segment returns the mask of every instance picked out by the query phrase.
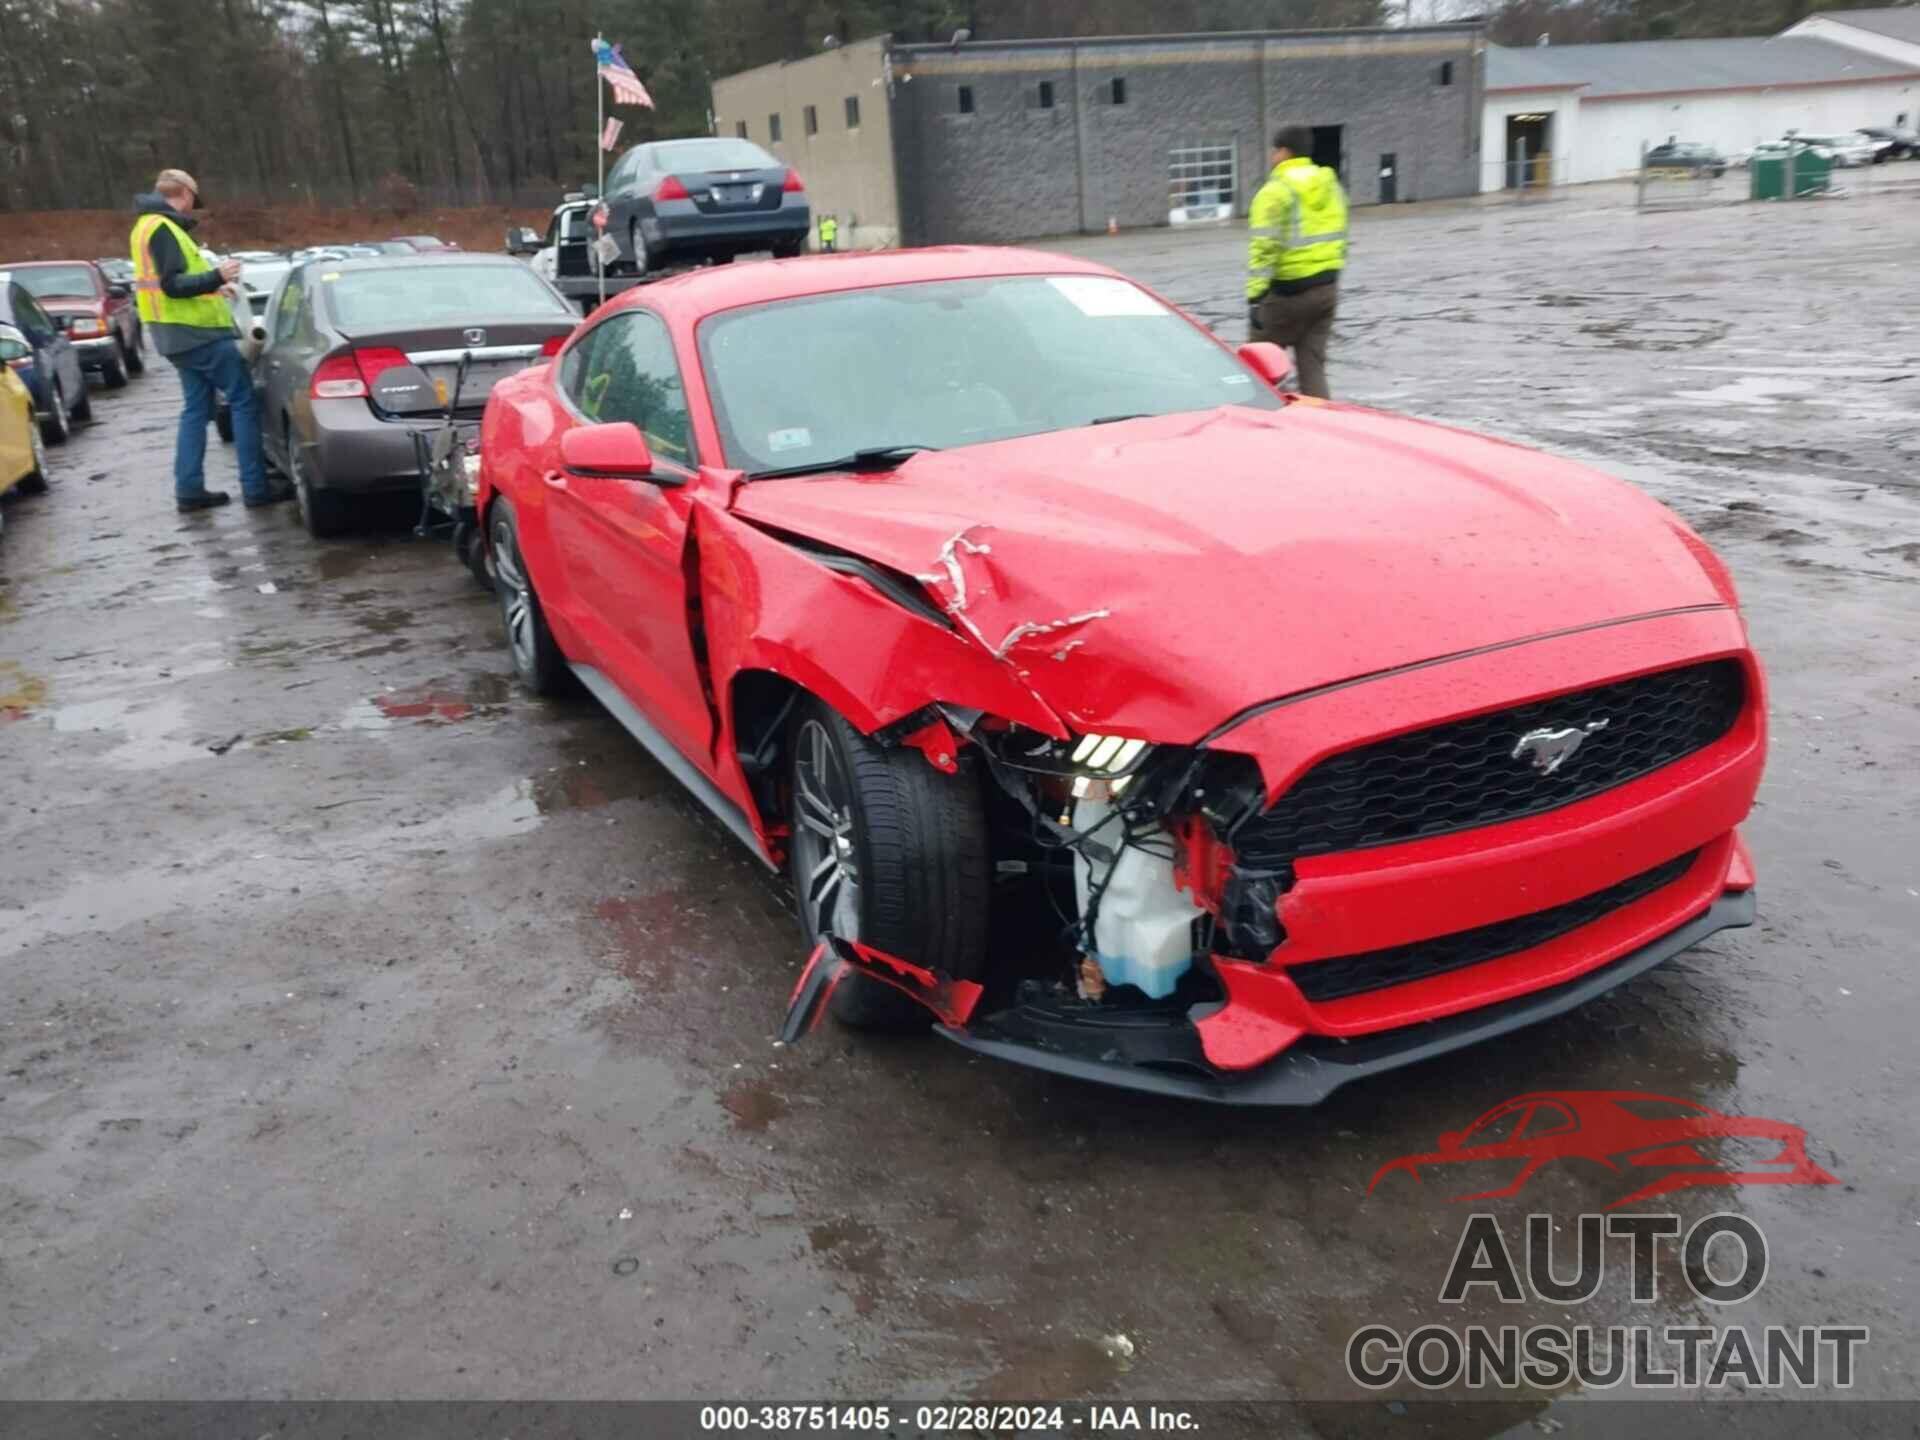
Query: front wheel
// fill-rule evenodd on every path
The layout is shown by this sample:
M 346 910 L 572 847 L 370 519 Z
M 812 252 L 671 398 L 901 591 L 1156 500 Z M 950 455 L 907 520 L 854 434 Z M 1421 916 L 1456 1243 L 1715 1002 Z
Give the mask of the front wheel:
M 829 932 L 960 979 L 979 980 L 986 970 L 991 862 L 983 797 L 970 771 L 944 775 L 914 748 L 881 748 L 821 702 L 811 701 L 799 711 L 788 739 L 792 834 L 790 865 L 802 929 L 811 945 Z M 863 975 L 851 975 L 834 989 L 831 1007 L 840 1022 L 859 1028 L 924 1028 L 929 1012 L 897 990 Z
M 108 359 L 103 368 L 103 377 L 106 388 L 117 389 L 125 388 L 129 379 L 129 368 L 127 356 L 120 342 L 116 339 L 111 346 Z
M 518 546 L 517 523 L 510 503 L 503 498 L 494 502 L 489 525 L 495 592 L 500 605 L 503 624 L 516 674 L 532 693 L 549 696 L 561 693 L 569 686 L 570 670 L 546 622 L 544 611 Z

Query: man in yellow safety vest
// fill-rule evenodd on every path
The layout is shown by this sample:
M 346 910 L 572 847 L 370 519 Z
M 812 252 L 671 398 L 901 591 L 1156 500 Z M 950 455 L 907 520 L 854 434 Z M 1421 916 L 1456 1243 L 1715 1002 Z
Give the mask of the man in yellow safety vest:
M 833 253 L 837 247 L 838 221 L 834 215 L 824 215 L 819 222 L 819 245 L 821 253 Z
M 228 504 L 228 492 L 206 489 L 204 471 L 207 424 L 214 414 L 216 393 L 228 400 L 244 502 L 250 508 L 273 504 L 291 492 L 268 483 L 261 445 L 258 412 L 251 376 L 237 345 L 232 312 L 221 290 L 239 280 L 240 262 L 228 259 L 215 267 L 198 248 L 190 233 L 196 222 L 189 213 L 201 206 L 197 181 L 182 169 L 165 169 L 156 178 L 154 192 L 136 198 L 137 219 L 130 235 L 137 309 L 146 332 L 180 375 L 185 402 L 176 443 L 173 475 L 177 509 L 185 512 Z
M 1275 133 L 1271 173 L 1254 198 L 1250 213 L 1250 246 L 1246 289 L 1253 338 L 1290 346 L 1294 349 L 1301 393 L 1327 399 L 1326 354 L 1338 298 L 1338 283 L 1346 252 L 1347 200 L 1336 172 L 1311 160 L 1312 134 L 1305 126 L 1286 126 Z

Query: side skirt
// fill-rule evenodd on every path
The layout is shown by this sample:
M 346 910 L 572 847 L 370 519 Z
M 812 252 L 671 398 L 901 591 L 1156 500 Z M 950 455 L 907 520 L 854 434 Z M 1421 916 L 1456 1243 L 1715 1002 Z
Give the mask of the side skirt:
M 769 871 L 777 869 L 767 857 L 744 812 L 730 800 L 627 700 L 614 683 L 595 667 L 571 663 L 570 668 L 590 693 L 622 724 L 637 741 L 730 830 Z

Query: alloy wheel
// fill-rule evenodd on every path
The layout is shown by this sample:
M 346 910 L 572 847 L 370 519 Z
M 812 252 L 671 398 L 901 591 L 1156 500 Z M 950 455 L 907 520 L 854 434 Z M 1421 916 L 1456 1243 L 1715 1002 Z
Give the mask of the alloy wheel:
M 517 670 L 524 676 L 534 675 L 536 661 L 531 590 L 514 543 L 512 528 L 503 517 L 495 523 L 492 544 L 495 585 L 499 597 L 510 650 Z
M 809 719 L 798 730 L 793 803 L 796 884 L 808 932 L 816 938 L 830 931 L 843 939 L 859 939 L 860 871 L 851 784 L 839 749 L 821 721 Z

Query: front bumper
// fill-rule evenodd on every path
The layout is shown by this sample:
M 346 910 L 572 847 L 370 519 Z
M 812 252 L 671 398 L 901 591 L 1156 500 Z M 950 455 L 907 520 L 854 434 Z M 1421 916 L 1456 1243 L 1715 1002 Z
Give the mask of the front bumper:
M 1051 1025 L 1044 1039 L 1037 1038 L 1030 1018 L 1011 1010 L 980 1018 L 969 1030 L 943 1025 L 936 1032 L 964 1048 L 1042 1070 L 1137 1091 L 1234 1106 L 1311 1106 L 1319 1103 L 1347 1083 L 1431 1059 L 1566 1013 L 1642 974 L 1723 929 L 1749 926 L 1755 918 L 1755 895 L 1751 890 L 1725 892 L 1703 913 L 1645 945 L 1571 981 L 1478 1010 L 1347 1040 L 1307 1035 L 1263 1067 L 1230 1075 L 1209 1074 L 1194 1068 L 1198 1050 L 1191 1022 L 1172 1018 L 1157 1027 L 1131 1025 L 1120 1035 L 1109 1025 L 1080 1027 L 1077 1040 L 1069 1026 Z
M 102 336 L 70 339 L 83 367 L 92 370 L 105 369 L 110 362 L 116 343 L 116 336 L 110 334 Z

